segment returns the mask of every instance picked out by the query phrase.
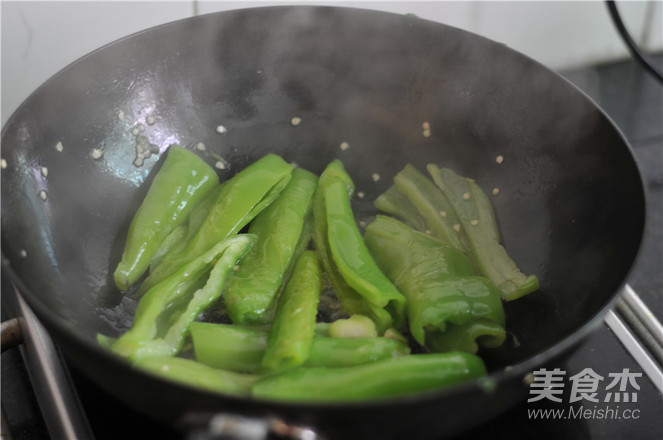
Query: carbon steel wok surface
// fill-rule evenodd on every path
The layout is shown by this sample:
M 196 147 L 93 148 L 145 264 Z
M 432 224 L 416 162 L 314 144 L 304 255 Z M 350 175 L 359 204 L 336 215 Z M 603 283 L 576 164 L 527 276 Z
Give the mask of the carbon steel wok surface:
M 194 414 L 226 410 L 256 414 L 274 414 L 314 426 L 329 437 L 363 436 L 378 433 L 395 438 L 449 434 L 499 414 L 526 393 L 522 376 L 569 350 L 599 322 L 631 268 L 641 242 L 644 220 L 644 193 L 634 158 L 622 135 L 595 105 L 560 76 L 502 45 L 455 28 L 405 16 L 351 9 L 319 7 L 277 7 L 234 11 L 197 17 L 157 27 L 101 48 L 58 73 L 27 99 L 6 124 L 2 134 L 2 156 L 9 166 L 2 170 L 2 262 L 27 300 L 74 364 L 103 387 L 145 413 L 173 423 Z M 499 187 L 500 194 L 493 198 L 505 246 L 524 271 L 540 276 L 541 291 L 505 306 L 510 337 L 503 348 L 483 353 L 493 372 L 489 381 L 385 402 L 345 405 L 284 405 L 220 396 L 171 383 L 134 370 L 96 344 L 95 334 L 117 335 L 130 325 L 134 303 L 114 289 L 111 276 L 120 255 L 126 229 L 159 162 L 159 153 L 135 167 L 136 143 L 145 143 L 162 152 L 173 142 L 193 148 L 213 165 L 222 157 L 230 166 L 218 173 L 223 180 L 266 153 L 273 152 L 318 174 L 333 157 L 341 159 L 364 197 L 353 201 L 359 220 L 369 220 L 375 212 L 372 201 L 408 161 L 422 168 L 430 161 L 475 178 L 487 192 Z M 422 123 L 430 123 L 431 137 L 423 136 Z M 104 152 L 95 160 L 92 149 Z

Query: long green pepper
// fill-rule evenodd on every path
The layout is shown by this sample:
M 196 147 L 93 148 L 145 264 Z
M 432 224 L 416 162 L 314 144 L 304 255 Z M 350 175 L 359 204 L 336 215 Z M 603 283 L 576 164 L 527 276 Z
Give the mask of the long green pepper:
M 365 237 L 367 245 L 385 272 L 408 298 L 408 317 L 410 332 L 418 343 L 433 351 L 448 351 L 459 350 L 475 353 L 479 345 L 493 347 L 501 345 L 505 339 L 504 314 L 498 290 L 488 279 L 476 276 L 470 259 L 460 251 L 410 227 L 395 219 L 381 215 L 367 226 Z
M 487 373 L 481 358 L 471 354 L 459 352 L 437 354 L 418 354 L 393 358 L 362 365 L 340 368 L 304 367 L 277 374 L 264 377 L 253 383 L 251 396 L 262 399 L 285 401 L 310 402 L 356 401 L 401 396 L 466 382 L 482 377 Z
M 193 209 L 218 183 L 218 177 L 213 169 L 195 154 L 177 145 L 171 145 L 168 149 L 165 160 L 156 175 L 144 199 L 131 222 L 121 260 L 114 273 L 114 280 L 117 287 L 122 290 L 126 290 L 140 278 L 148 268 L 152 259 L 165 239 L 177 228 L 185 222 Z
M 292 274 L 278 300 L 276 316 L 269 333 L 268 345 L 262 361 L 262 366 L 268 370 L 279 370 L 300 366 L 307 360 L 314 335 L 316 318 L 322 283 L 322 274 L 315 251 L 305 251 L 297 260 L 293 269 Z
M 432 181 L 422 174 L 413 165 L 409 164 L 394 177 L 394 186 L 400 193 L 404 194 L 415 207 L 426 223 L 426 229 L 445 243 L 463 252 L 468 253 L 468 246 L 464 243 L 465 239 L 460 231 L 455 230 L 453 226 L 456 222 L 455 213 L 450 204 Z
M 236 271 L 224 294 L 224 298 L 228 313 L 233 322 L 237 324 L 265 324 L 269 322 L 268 312 L 282 286 L 287 273 L 300 252 L 310 239 L 310 232 L 305 222 L 310 222 L 312 199 L 318 180 L 317 176 L 301 168 L 296 168 L 289 183 L 276 200 L 261 212 L 250 224 L 249 233 L 257 235 L 257 241 Z
M 239 234 L 222 241 L 202 255 L 192 261 L 148 291 L 139 301 L 131 328 L 112 345 L 112 350 L 121 355 L 135 360 L 144 357 L 170 355 L 175 355 L 180 349 L 189 326 L 199 314 L 220 296 L 227 277 L 237 262 L 249 249 L 255 240 L 255 235 Z M 199 285 L 207 273 L 211 273 L 202 288 L 193 291 L 195 285 Z M 165 324 L 160 318 L 162 314 L 169 314 Z M 178 312 L 174 304 L 182 304 L 183 311 Z
M 232 234 L 237 233 L 265 208 L 274 201 L 290 180 L 293 167 L 278 156 L 269 154 L 250 165 L 238 173 L 228 181 L 223 183 L 216 199 L 198 228 L 190 233 L 185 245 L 176 252 L 168 253 L 156 267 L 151 267 L 151 273 L 141 286 L 141 290 L 145 291 L 209 249 Z
M 382 333 L 393 325 L 393 318 L 387 310 L 377 305 L 372 304 L 367 301 L 348 284 L 339 271 L 334 261 L 328 241 L 328 229 L 324 194 L 321 188 L 329 173 L 325 170 L 320 177 L 318 188 L 314 196 L 313 213 L 314 220 L 312 237 L 322 267 L 333 288 L 336 297 L 341 305 L 343 311 L 349 315 L 360 314 L 370 317 L 376 324 Z M 354 191 L 353 186 L 347 189 L 350 195 Z
M 383 193 L 378 196 L 374 202 L 374 206 L 380 211 L 401 219 L 414 228 L 420 231 L 425 231 L 427 227 L 425 220 L 419 213 L 415 205 L 413 205 L 409 198 L 399 191 L 394 184 Z
M 227 394 L 245 397 L 249 397 L 252 385 L 261 376 L 240 373 L 212 368 L 208 366 L 186 358 L 162 356 L 140 358 L 134 362 L 134 366 L 170 380 L 190 385 L 195 387 Z
M 367 302 L 372 306 L 385 309 L 391 316 L 396 326 L 400 326 L 404 322 L 405 306 L 405 298 L 392 283 L 382 272 L 371 255 L 366 246 L 359 230 L 351 206 L 350 199 L 354 189 L 354 184 L 340 161 L 336 160 L 328 165 L 321 177 L 319 187 L 324 204 L 324 211 L 327 233 L 326 239 L 329 251 L 337 269 L 347 284 Z
M 441 169 L 433 164 L 429 164 L 427 168 L 435 183 L 446 196 L 456 213 L 467 238 L 476 264 L 481 273 L 495 283 L 500 290 L 502 298 L 508 301 L 517 299 L 539 289 L 539 280 L 535 275 L 526 276 L 518 267 L 501 244 L 493 207 L 488 197 L 478 184 L 472 180 L 461 176 L 449 169 Z
M 263 372 L 262 360 L 267 349 L 269 328 L 253 327 L 203 322 L 193 322 L 189 328 L 196 358 L 200 362 L 211 367 L 238 372 L 255 373 Z M 326 336 L 321 330 L 327 327 L 317 323 L 309 354 L 303 365 L 311 367 L 341 367 L 373 362 L 378 360 L 407 355 L 411 352 L 406 343 L 385 337 L 357 338 L 335 338 Z

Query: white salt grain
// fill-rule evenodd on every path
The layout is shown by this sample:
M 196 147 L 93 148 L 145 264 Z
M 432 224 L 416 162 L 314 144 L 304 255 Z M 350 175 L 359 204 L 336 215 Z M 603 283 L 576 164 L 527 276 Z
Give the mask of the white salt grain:
M 373 173 L 372 176 L 373 181 L 377 182 L 378 181 L 380 180 L 380 175 L 377 173 Z
M 101 158 L 103 156 L 103 152 L 102 150 L 98 148 L 94 148 L 91 152 L 91 157 L 96 160 Z
M 350 146 L 348 142 L 343 142 L 340 144 L 340 148 L 342 151 L 346 151 Z
M 45 200 L 47 199 L 47 195 L 46 191 L 42 190 L 41 190 L 38 195 L 40 199 Z
M 498 155 L 496 158 L 496 162 L 499 164 L 503 163 L 504 159 L 505 158 L 501 155 Z
M 63 150 L 63 145 L 61 141 L 60 141 L 56 143 L 55 148 L 58 152 L 62 152 Z
M 6 169 L 8 165 L 6 160 L 3 158 L 4 159 L 0 159 L 0 166 L 2 169 Z
M 219 134 L 225 134 L 227 131 L 226 127 L 222 125 L 218 125 L 216 128 L 216 132 Z
M 42 166 L 41 169 L 41 173 L 43 177 L 47 177 L 48 175 L 48 168 L 44 166 Z
M 290 122 L 294 126 L 298 126 L 301 122 L 302 121 L 301 118 L 297 117 L 293 117 Z

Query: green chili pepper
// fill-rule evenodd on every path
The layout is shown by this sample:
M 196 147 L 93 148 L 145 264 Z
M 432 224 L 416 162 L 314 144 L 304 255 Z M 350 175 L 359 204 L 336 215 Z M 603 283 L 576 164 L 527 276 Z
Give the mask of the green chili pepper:
M 343 367 L 368 363 L 389 358 L 408 355 L 410 351 L 408 344 L 385 337 L 347 338 L 337 338 L 331 337 L 325 338 L 315 337 L 311 346 L 309 357 L 304 365 L 308 367 Z
M 377 361 L 377 362 L 342 368 L 304 367 L 265 377 L 255 382 L 252 387 L 252 397 L 271 400 L 306 402 L 356 401 L 400 396 L 449 386 L 477 379 L 485 375 L 486 371 L 482 360 L 477 356 L 460 352 L 438 354 L 418 354 Z
M 480 273 L 488 278 L 496 284 L 500 291 L 503 299 L 508 301 L 516 299 L 539 289 L 538 279 L 535 275 L 526 276 L 517 266 L 500 243 L 500 237 L 494 212 L 493 207 L 488 197 L 478 184 L 472 180 L 460 176 L 449 169 L 440 169 L 436 165 L 428 164 L 428 170 L 437 185 L 447 197 L 458 217 L 460 224 L 466 235 L 475 261 Z
M 255 240 L 255 235 L 241 234 L 226 239 L 186 265 L 172 275 L 149 290 L 140 300 L 136 310 L 132 327 L 113 344 L 112 350 L 122 355 L 134 359 L 152 356 L 175 355 L 180 349 L 189 326 L 201 312 L 220 296 L 225 280 L 237 262 L 248 250 Z M 191 294 L 193 286 L 197 286 L 214 265 L 205 285 Z
M 347 283 L 351 287 L 369 303 L 375 306 L 383 308 L 389 312 L 398 327 L 403 321 L 405 309 L 405 298 L 392 283 L 382 272 L 369 252 L 357 226 L 350 202 L 350 197 L 355 186 L 340 161 L 336 160 L 329 164 L 324 172 L 319 185 L 324 201 L 326 220 L 328 245 L 334 262 L 341 275 Z
M 163 240 L 158 249 L 152 257 L 149 265 L 153 267 L 158 265 L 167 254 L 183 244 L 189 229 L 188 224 L 178 226 Z
M 237 232 L 250 222 L 257 214 L 274 201 L 290 180 L 293 166 L 276 155 L 270 154 L 258 160 L 244 169 L 224 184 L 206 216 L 199 226 L 187 241 L 183 248 L 177 252 L 167 254 L 158 266 L 151 268 L 151 273 L 141 286 L 141 291 L 145 291 L 174 272 L 187 263 L 203 253 L 220 241 Z
M 186 223 L 179 226 L 167 236 L 150 262 L 150 268 L 156 268 L 167 254 L 179 252 L 198 229 L 204 220 L 223 188 L 225 183 L 217 185 L 213 190 L 208 192 L 204 199 L 193 208 Z
M 165 357 L 160 356 L 142 358 L 133 363 L 137 367 L 143 369 L 165 378 L 196 387 L 217 392 L 245 397 L 250 395 L 251 385 L 260 377 L 258 376 L 216 369 L 189 359 L 174 357 Z
M 278 370 L 296 367 L 304 363 L 308 357 L 314 334 L 315 323 L 322 282 L 321 277 L 321 272 L 315 251 L 305 251 L 297 260 L 290 278 L 279 298 L 275 320 L 269 333 L 268 346 L 262 361 L 263 367 L 268 370 Z
M 335 295 L 341 305 L 342 310 L 349 315 L 356 314 L 366 315 L 374 321 L 381 333 L 393 325 L 393 319 L 389 312 L 382 307 L 370 303 L 352 288 L 341 275 L 333 259 L 328 241 L 328 231 L 324 195 L 321 188 L 328 174 L 332 173 L 333 169 L 323 172 L 320 178 L 313 202 L 313 239 L 320 263 L 332 286 Z M 353 187 L 348 188 L 348 194 L 352 194 Z
M 404 194 L 424 219 L 426 224 L 426 229 L 420 232 L 428 231 L 433 235 L 437 237 L 445 243 L 459 250 L 468 253 L 468 248 L 464 242 L 464 236 L 452 227 L 457 222 L 454 211 L 449 203 L 433 182 L 421 173 L 413 166 L 409 164 L 394 177 L 394 186 L 400 193 Z
M 255 373 L 263 372 L 262 360 L 267 349 L 269 328 L 198 322 L 193 322 L 189 328 L 196 358 L 200 362 L 211 367 L 240 372 Z M 312 341 L 309 354 L 303 365 L 309 367 L 342 367 L 361 364 L 394 357 L 408 355 L 410 350 L 406 343 L 385 337 L 357 338 L 336 338 L 323 336 L 327 326 L 321 326 L 319 322 L 315 327 L 315 334 Z
M 285 277 L 294 260 L 310 240 L 310 231 L 306 224 L 310 216 L 312 200 L 317 184 L 318 177 L 305 170 L 297 168 L 293 171 L 291 180 L 278 198 L 252 221 L 248 231 L 258 237 L 255 245 L 244 259 L 229 284 L 224 294 L 224 298 L 228 313 L 233 322 L 239 324 L 259 324 L 269 322 L 267 311 L 272 304 L 283 283 Z
M 395 185 L 392 185 L 383 193 L 376 198 L 373 205 L 379 210 L 385 213 L 392 215 L 401 219 L 417 230 L 424 231 L 427 229 L 426 221 L 419 213 L 416 208 L 405 195 L 396 189 Z
M 416 231 L 398 220 L 380 215 L 366 227 L 365 242 L 385 272 L 408 298 L 408 315 L 410 332 L 417 342 L 432 350 L 461 350 L 474 353 L 478 348 L 477 344 L 493 347 L 501 344 L 505 340 L 504 314 L 498 290 L 488 279 L 476 276 L 471 262 L 467 256 L 458 250 L 426 234 Z
M 170 145 L 165 160 L 156 175 L 145 198 L 133 218 L 129 228 L 125 246 L 121 260 L 114 273 L 114 279 L 118 288 L 125 291 L 142 276 L 149 266 L 151 260 L 167 236 L 180 225 L 184 223 L 192 210 L 218 183 L 218 177 L 213 169 L 195 154 L 177 145 Z

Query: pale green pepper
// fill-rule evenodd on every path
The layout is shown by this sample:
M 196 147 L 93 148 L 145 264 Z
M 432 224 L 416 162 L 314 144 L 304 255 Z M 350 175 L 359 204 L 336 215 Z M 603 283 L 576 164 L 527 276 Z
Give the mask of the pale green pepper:
M 383 274 L 366 247 L 354 217 L 350 201 L 355 186 L 340 161 L 335 160 L 327 166 L 321 177 L 318 188 L 318 209 L 314 210 L 314 215 L 324 216 L 324 219 L 319 219 L 318 238 L 315 242 L 317 247 L 323 247 L 319 250 L 322 259 L 330 257 L 334 264 L 331 270 L 337 270 L 347 285 L 370 306 L 346 311 L 352 314 L 364 314 L 375 320 L 375 313 L 364 313 L 363 308 L 380 308 L 388 312 L 396 326 L 403 324 L 405 309 L 405 298 L 387 277 Z M 378 318 L 376 322 L 381 332 L 392 325 Z M 346 299 L 339 295 L 339 300 L 343 303 Z M 321 236 L 326 229 L 326 236 Z M 347 304 L 342 305 L 348 310 Z
M 257 235 L 257 241 L 249 253 L 242 261 L 224 293 L 224 298 L 228 314 L 235 324 L 264 324 L 270 321 L 268 312 L 283 284 L 285 278 L 293 262 L 310 240 L 310 230 L 305 224 L 310 221 L 312 198 L 316 188 L 318 178 L 313 174 L 301 168 L 296 168 L 288 185 L 274 202 L 260 213 L 250 224 L 248 232 Z
M 185 222 L 193 209 L 218 183 L 218 177 L 213 169 L 195 154 L 177 145 L 171 145 L 167 151 L 166 158 L 157 173 L 144 199 L 131 222 L 121 260 L 114 273 L 115 284 L 122 290 L 126 290 L 144 274 L 165 239 L 176 229 Z
M 199 388 L 237 396 L 248 397 L 253 383 L 261 376 L 240 373 L 212 368 L 208 366 L 189 359 L 164 356 L 155 356 L 138 359 L 134 362 L 135 366 L 167 379 L 186 384 Z
M 365 237 L 367 245 L 385 272 L 408 298 L 408 317 L 410 332 L 417 342 L 432 351 L 448 351 L 459 350 L 475 353 L 479 346 L 494 347 L 502 344 L 506 336 L 504 314 L 498 290 L 488 279 L 476 276 L 470 259 L 460 251 L 426 234 L 417 231 L 395 219 L 381 215 L 367 226 Z
M 264 377 L 253 383 L 251 396 L 262 399 L 299 402 L 340 402 L 359 401 L 401 396 L 445 387 L 470 381 L 485 376 L 486 370 L 481 358 L 471 354 L 459 352 L 437 354 L 418 354 L 387 359 L 361 365 L 339 368 L 313 367 L 304 367 Z
M 316 317 L 322 282 L 322 275 L 315 251 L 305 251 L 297 260 L 293 269 L 292 274 L 278 300 L 276 316 L 269 333 L 268 345 L 262 361 L 263 367 L 268 370 L 278 370 L 300 366 L 307 360 L 314 335 Z
M 244 326 L 203 322 L 193 322 L 189 328 L 196 358 L 199 362 L 215 368 L 248 373 L 264 373 L 262 362 L 268 343 L 269 328 Z M 407 355 L 411 352 L 406 342 L 385 337 L 339 338 L 326 336 L 327 325 L 318 322 L 315 327 L 315 332 L 308 355 L 303 365 L 308 366 L 341 367 L 373 362 L 378 360 Z
M 275 200 L 290 180 L 293 167 L 278 156 L 269 154 L 260 159 L 238 173 L 228 181 L 223 183 L 216 199 L 198 228 L 190 234 L 183 247 L 175 252 L 168 253 L 156 267 L 150 267 L 150 274 L 141 286 L 141 292 L 145 291 L 173 273 L 186 264 L 229 236 L 238 232 L 265 208 Z
M 112 345 L 112 350 L 121 355 L 135 359 L 152 356 L 175 355 L 180 350 L 189 326 L 199 314 L 220 296 L 224 283 L 239 259 L 247 252 L 255 240 L 255 235 L 241 234 L 225 239 L 149 290 L 139 301 L 131 328 Z M 200 284 L 207 273 L 211 273 L 201 289 L 193 291 L 195 286 Z
M 481 274 L 485 276 L 495 283 L 500 290 L 502 298 L 508 301 L 516 299 L 539 289 L 539 279 L 534 275 L 526 276 L 518 267 L 501 244 L 493 207 L 487 195 L 475 181 L 461 176 L 449 169 L 441 169 L 435 165 L 429 163 L 428 170 L 436 184 L 442 191 L 449 201 L 455 212 L 470 246 L 473 258 Z

